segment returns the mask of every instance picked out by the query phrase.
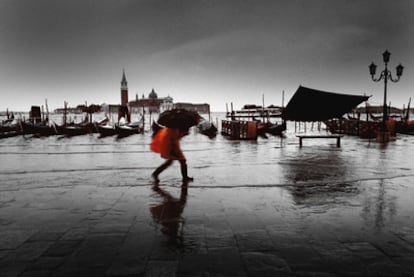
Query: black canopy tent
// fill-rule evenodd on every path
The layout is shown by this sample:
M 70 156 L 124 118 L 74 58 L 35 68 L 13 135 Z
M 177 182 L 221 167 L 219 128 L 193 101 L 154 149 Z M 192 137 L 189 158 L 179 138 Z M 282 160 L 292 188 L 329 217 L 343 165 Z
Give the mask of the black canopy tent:
M 322 91 L 301 86 L 299 87 L 287 105 L 282 114 L 282 118 L 285 120 L 298 121 L 323 121 L 334 118 L 339 118 L 356 107 L 361 103 L 368 100 L 370 96 L 366 96 L 343 94 Z

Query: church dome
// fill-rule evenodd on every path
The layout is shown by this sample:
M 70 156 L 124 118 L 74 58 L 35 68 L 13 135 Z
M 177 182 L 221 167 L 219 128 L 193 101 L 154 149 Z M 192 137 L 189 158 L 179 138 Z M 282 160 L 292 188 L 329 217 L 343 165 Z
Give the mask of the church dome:
M 158 96 L 156 92 L 154 90 L 153 88 L 149 95 L 150 100 L 151 99 L 155 99 L 159 97 Z

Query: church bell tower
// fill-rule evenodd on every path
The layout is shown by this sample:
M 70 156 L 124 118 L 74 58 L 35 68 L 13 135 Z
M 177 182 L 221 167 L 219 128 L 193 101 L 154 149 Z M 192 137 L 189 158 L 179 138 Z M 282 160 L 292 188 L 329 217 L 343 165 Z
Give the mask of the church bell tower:
M 127 106 L 128 102 L 128 89 L 127 82 L 125 74 L 125 70 L 123 70 L 123 73 L 121 83 L 121 106 Z

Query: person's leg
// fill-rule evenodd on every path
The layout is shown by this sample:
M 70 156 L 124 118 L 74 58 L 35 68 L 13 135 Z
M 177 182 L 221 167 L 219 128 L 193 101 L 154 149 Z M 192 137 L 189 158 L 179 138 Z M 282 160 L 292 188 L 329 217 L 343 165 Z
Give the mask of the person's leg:
M 173 160 L 167 160 L 162 164 L 152 173 L 152 177 L 153 177 L 155 181 L 159 181 L 158 176 L 161 172 L 162 172 L 172 164 Z
M 193 181 L 193 178 L 192 178 L 188 176 L 186 160 L 179 160 L 180 164 L 182 177 L 184 181 Z

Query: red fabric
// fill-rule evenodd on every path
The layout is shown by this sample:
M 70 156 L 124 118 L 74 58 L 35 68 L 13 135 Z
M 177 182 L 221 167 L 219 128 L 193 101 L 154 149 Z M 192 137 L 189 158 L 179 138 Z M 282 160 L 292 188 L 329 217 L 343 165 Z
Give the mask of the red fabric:
M 160 153 L 161 157 L 165 159 L 176 160 L 185 160 L 185 157 L 182 152 L 180 148 L 179 141 L 181 137 L 180 131 L 178 129 L 166 128 L 161 128 L 155 136 L 150 144 L 150 148 L 153 152 Z

